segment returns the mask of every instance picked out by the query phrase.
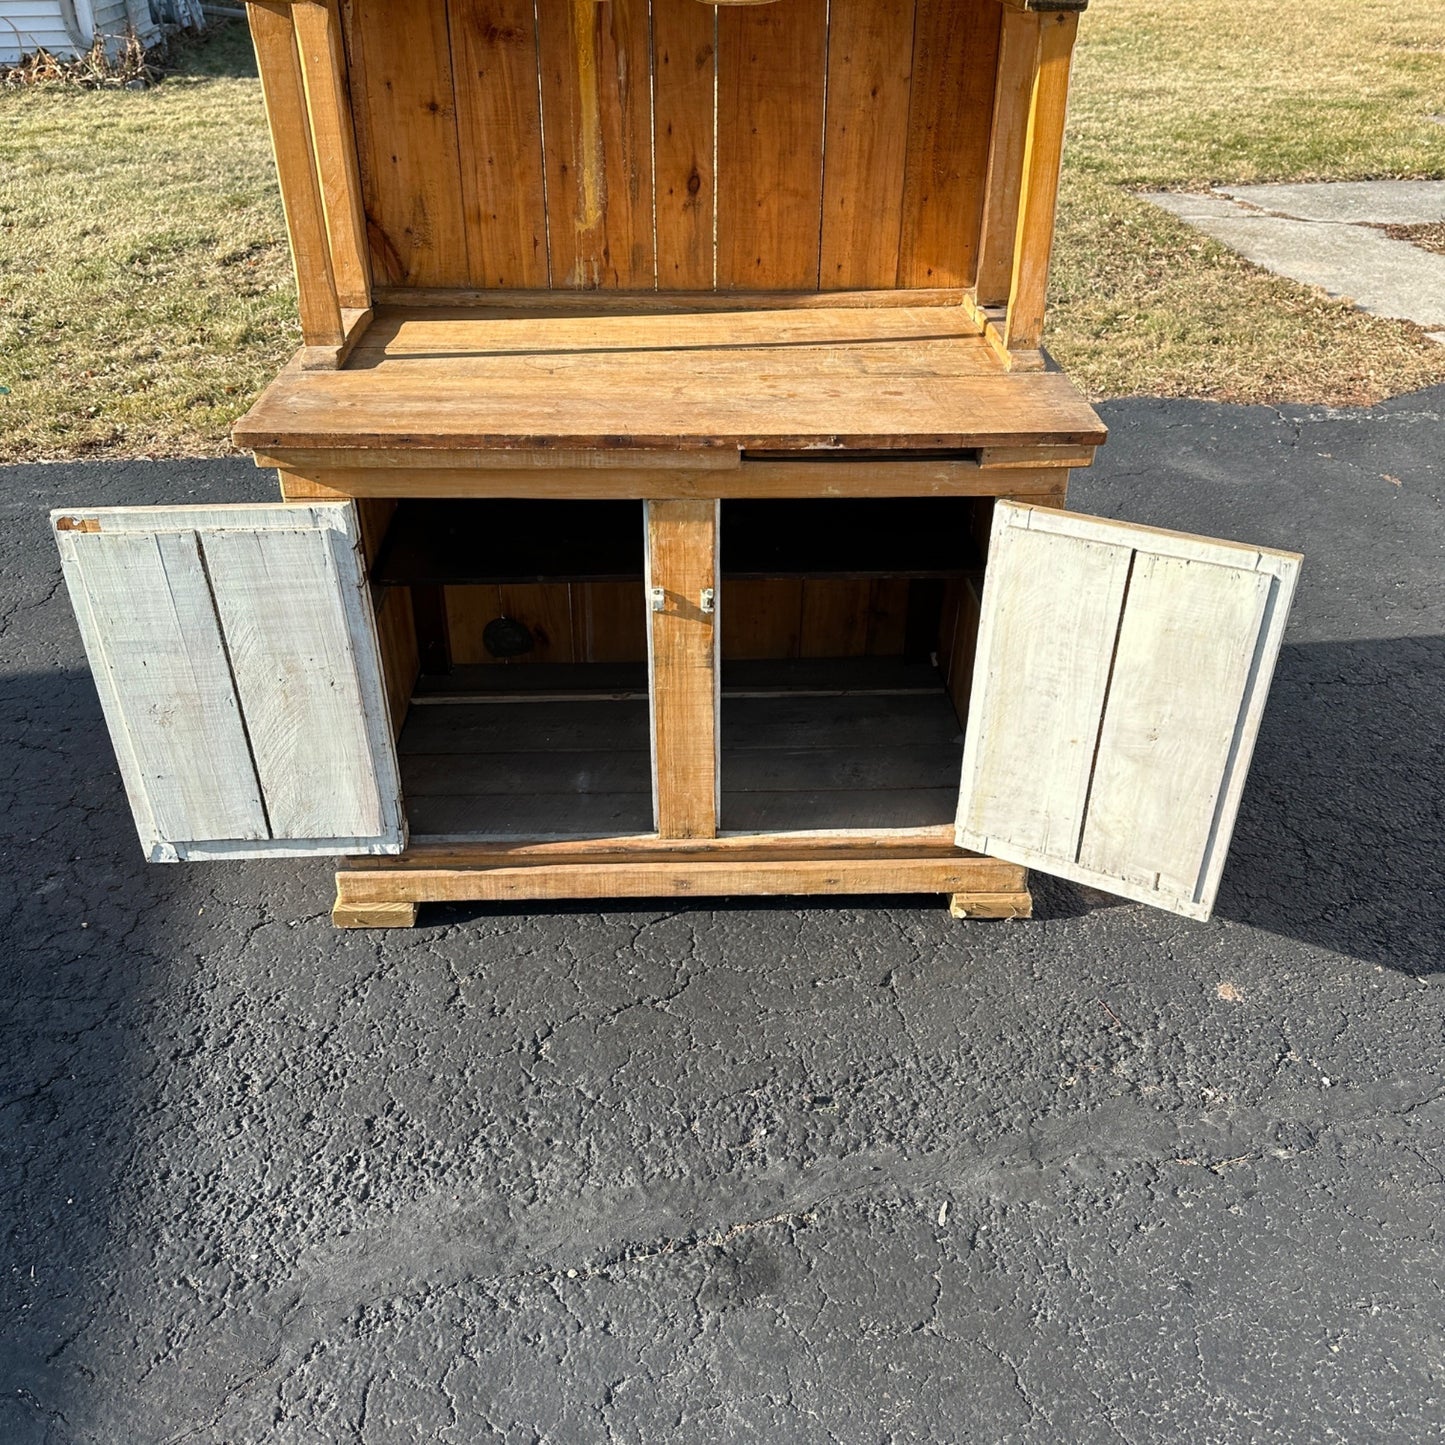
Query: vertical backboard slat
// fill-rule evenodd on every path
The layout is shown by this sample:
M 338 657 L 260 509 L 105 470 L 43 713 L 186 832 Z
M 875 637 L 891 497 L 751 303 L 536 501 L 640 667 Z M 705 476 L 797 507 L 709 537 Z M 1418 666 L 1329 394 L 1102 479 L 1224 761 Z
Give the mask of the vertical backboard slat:
M 460 150 L 461 177 L 472 284 L 479 287 L 545 288 L 549 282 L 535 11 L 533 0 L 449 0 L 448 11 Z
M 712 289 L 715 269 L 714 111 L 716 10 L 695 0 L 652 0 L 654 115 L 654 146 L 656 173 L 656 234 L 659 286 L 665 290 Z
M 822 204 L 823 140 L 827 38 L 827 0 L 790 0 L 780 3 L 719 9 L 717 181 L 718 201 L 718 289 L 725 290 L 793 289 L 816 290 L 819 282 L 819 234 Z
M 914 39 L 914 0 L 875 0 L 871 4 L 839 3 L 831 6 L 827 66 L 827 128 L 825 137 L 820 276 L 821 289 L 882 289 L 894 287 L 898 273 Z
M 564 289 L 653 289 L 656 279 L 654 246 L 649 13 L 646 0 L 552 0 L 538 7 L 549 241 L 553 287 Z
M 1002 6 L 991 0 L 917 0 L 917 7 L 898 285 L 905 287 L 970 286 L 975 278 Z
M 471 277 L 446 7 L 431 0 L 343 0 L 351 64 L 353 106 L 358 110 L 357 135 L 368 221 L 373 277 L 378 283 L 419 286 L 467 286 Z

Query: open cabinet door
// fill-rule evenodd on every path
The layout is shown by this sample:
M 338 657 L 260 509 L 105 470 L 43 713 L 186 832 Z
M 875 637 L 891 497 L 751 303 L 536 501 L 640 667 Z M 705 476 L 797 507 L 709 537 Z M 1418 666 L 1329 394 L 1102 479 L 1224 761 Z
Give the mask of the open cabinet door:
M 405 842 L 398 769 L 353 503 L 68 509 L 51 514 L 66 581 L 143 846 L 152 861 L 400 852 Z
M 1210 916 L 1300 565 L 1298 555 L 1000 501 L 992 528 L 965 745 L 956 837 L 958 845 L 1195 918 Z

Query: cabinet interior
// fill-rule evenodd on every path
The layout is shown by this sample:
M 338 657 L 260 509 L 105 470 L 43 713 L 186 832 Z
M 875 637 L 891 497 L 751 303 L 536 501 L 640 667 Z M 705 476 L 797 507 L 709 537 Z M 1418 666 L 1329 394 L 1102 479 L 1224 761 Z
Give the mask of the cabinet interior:
M 393 682 L 404 795 L 413 838 L 454 840 L 633 835 L 653 830 L 643 502 L 407 501 L 394 504 L 370 551 L 382 646 Z M 721 830 L 727 832 L 876 831 L 948 824 L 956 799 L 991 500 L 966 498 L 722 501 L 717 612 L 721 652 Z

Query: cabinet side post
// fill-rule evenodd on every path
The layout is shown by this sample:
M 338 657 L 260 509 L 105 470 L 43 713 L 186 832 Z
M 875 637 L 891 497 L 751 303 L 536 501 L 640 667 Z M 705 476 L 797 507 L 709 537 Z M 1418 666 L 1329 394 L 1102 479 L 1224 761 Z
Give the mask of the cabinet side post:
M 1064 133 L 1070 66 L 1078 22 L 1077 12 L 1063 12 L 1044 15 L 1029 110 L 1004 338 L 1010 352 L 1035 350 L 1041 345 L 1047 285 Z
M 295 30 L 339 304 L 343 308 L 362 310 L 372 305 L 365 217 L 337 0 L 304 0 L 293 7 Z
M 980 244 L 976 297 L 979 307 L 1000 306 L 1007 301 L 1014 260 L 1028 122 L 1039 55 L 1041 24 L 1039 15 L 1006 8 L 1003 13 Z
M 645 504 L 650 712 L 655 825 L 661 837 L 710 838 L 717 834 L 720 791 L 719 728 L 718 556 L 720 503 L 716 499 L 651 501 Z
M 248 0 L 247 11 L 256 52 L 298 288 L 298 305 L 304 346 L 340 349 L 345 336 L 326 227 L 291 5 L 273 0 Z

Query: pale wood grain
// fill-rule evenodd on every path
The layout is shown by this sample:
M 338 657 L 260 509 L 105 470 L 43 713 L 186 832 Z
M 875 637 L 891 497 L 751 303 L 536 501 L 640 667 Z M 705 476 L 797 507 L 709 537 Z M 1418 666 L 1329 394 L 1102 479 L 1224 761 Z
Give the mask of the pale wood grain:
M 1030 106 L 1004 339 L 1009 351 L 1026 351 L 1039 346 L 1042 338 L 1072 53 L 1078 22 L 1077 13 L 1060 13 L 1043 17 L 1037 67 Z
M 1273 579 L 1258 572 L 1218 567 L 1212 563 L 1140 554 L 1136 559 L 1115 653 L 1112 683 L 1099 737 L 1085 825 L 1076 860 L 1084 867 L 1173 895 L 1192 897 L 1212 827 L 1237 720 Z
M 350 580 L 339 577 L 327 533 L 299 530 L 292 532 L 215 531 L 204 538 L 205 554 L 273 835 L 280 840 L 339 835 L 367 836 L 388 831 L 381 796 L 382 782 L 374 774 L 366 730 L 366 706 L 376 706 L 383 691 L 379 685 L 370 701 L 363 696 L 347 619 L 340 604 L 342 589 L 361 580 L 353 559 Z M 398 787 L 393 777 L 383 784 L 392 796 Z
M 397 851 L 404 845 L 395 749 L 374 614 L 365 581 L 358 523 L 353 504 L 287 503 L 226 506 L 72 509 L 51 514 L 57 535 L 143 839 L 154 859 L 268 857 Z
M 1043 855 L 1075 856 L 1132 550 L 1126 545 L 1062 538 L 1013 524 L 1018 514 L 1007 504 L 998 504 L 990 546 L 964 753 L 959 836 L 990 841 L 966 844 L 989 852 L 995 833 Z
M 65 574 L 130 797 L 142 801 L 135 814 L 143 845 L 152 859 L 174 856 L 166 845 L 209 838 L 267 839 L 269 830 L 246 733 L 197 540 L 193 533 L 127 534 L 59 532 Z
M 293 6 L 296 42 L 304 82 L 318 176 L 339 303 L 343 310 L 366 311 L 370 306 L 370 273 L 365 217 L 337 0 L 307 0 Z
M 298 290 L 298 304 L 303 342 L 308 347 L 340 347 L 344 336 L 338 289 L 316 161 L 304 83 L 290 5 L 267 0 L 250 0 L 247 8 L 276 163 Z
M 718 813 L 719 613 L 722 603 L 718 560 L 719 508 L 717 501 L 659 501 L 646 504 L 647 565 L 646 589 L 662 588 L 663 606 L 647 612 L 655 823 L 659 835 L 676 837 L 710 837 L 716 833 Z M 705 588 L 714 589 L 714 611 L 704 612 L 700 600 Z

